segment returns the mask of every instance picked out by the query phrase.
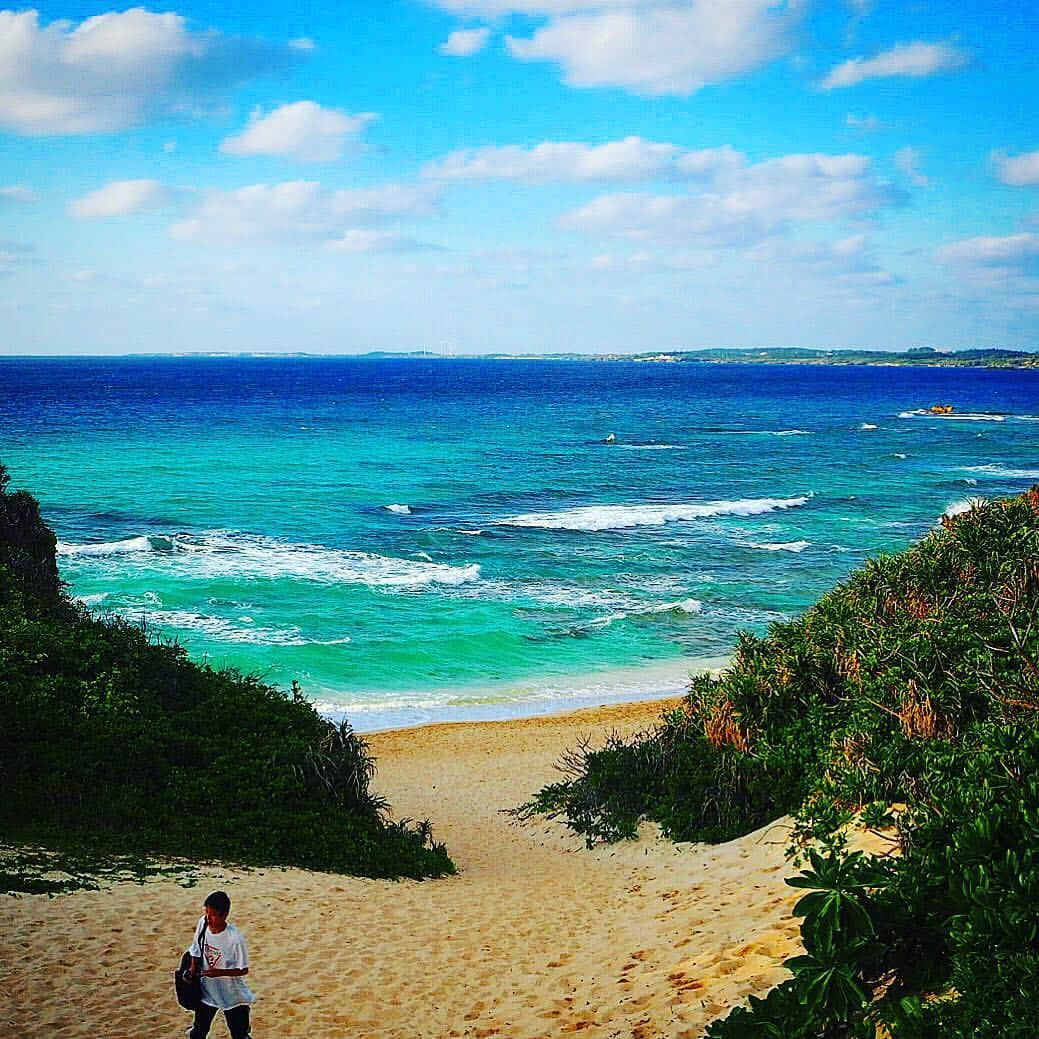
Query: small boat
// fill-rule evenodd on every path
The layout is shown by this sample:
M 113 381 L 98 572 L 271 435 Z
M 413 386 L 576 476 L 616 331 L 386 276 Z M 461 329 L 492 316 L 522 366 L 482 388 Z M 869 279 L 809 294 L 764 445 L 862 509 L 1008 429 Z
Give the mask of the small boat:
M 616 435 L 612 432 L 610 432 L 605 439 L 605 443 L 611 444 L 616 442 Z
M 954 406 L 950 404 L 935 404 L 928 409 L 928 413 L 934 415 L 951 415 L 954 411 Z

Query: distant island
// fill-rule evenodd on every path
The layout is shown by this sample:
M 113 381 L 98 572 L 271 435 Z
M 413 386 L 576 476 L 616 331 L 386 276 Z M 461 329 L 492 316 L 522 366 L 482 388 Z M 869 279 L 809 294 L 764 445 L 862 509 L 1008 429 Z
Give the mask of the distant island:
M 473 359 L 595 361 L 618 361 L 652 363 L 789 364 L 899 366 L 1039 368 L 1039 353 L 1026 351 L 994 348 L 955 351 L 924 347 L 914 348 L 904 351 L 821 349 L 792 347 L 773 348 L 712 348 L 688 351 L 682 350 L 633 354 L 598 354 L 564 353 L 519 355 L 500 353 L 485 354 Z M 460 356 L 426 351 L 400 352 L 374 351 L 360 356 L 371 358 L 410 358 L 433 359 Z
M 568 352 L 540 353 L 513 353 L 497 352 L 469 354 L 423 350 L 402 351 L 374 350 L 358 354 L 316 353 L 305 351 L 292 351 L 264 353 L 245 351 L 187 351 L 171 353 L 134 353 L 110 355 L 13 355 L 0 359 L 0 363 L 30 360 L 73 361 L 87 358 L 139 360 L 162 358 L 228 360 L 316 359 L 411 360 L 475 360 L 743 364 L 782 364 L 1024 368 L 1039 368 L 1039 352 L 996 348 L 950 350 L 931 347 L 917 347 L 902 351 L 770 347 L 766 348 L 713 348 L 635 353 L 590 353 Z

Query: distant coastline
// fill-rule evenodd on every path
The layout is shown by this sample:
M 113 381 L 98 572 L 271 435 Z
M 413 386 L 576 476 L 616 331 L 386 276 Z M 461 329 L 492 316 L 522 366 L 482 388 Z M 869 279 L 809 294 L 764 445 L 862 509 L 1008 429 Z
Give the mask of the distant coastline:
M 996 348 L 951 350 L 923 347 L 900 351 L 834 349 L 778 347 L 774 348 L 709 348 L 697 350 L 656 351 L 631 354 L 609 353 L 573 353 L 517 354 L 506 353 L 460 354 L 421 350 L 409 351 L 370 351 L 358 354 L 313 353 L 304 351 L 262 353 L 243 351 L 206 351 L 166 353 L 135 353 L 104 355 L 10 355 L 0 361 L 40 360 L 133 359 L 308 359 L 399 360 L 474 360 L 663 363 L 794 365 L 943 367 L 1039 369 L 1039 352 Z

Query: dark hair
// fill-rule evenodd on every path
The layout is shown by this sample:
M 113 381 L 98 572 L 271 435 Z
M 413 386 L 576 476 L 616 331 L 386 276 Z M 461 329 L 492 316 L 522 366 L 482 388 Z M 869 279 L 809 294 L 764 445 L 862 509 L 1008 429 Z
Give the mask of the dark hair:
M 204 902 L 204 906 L 209 906 L 215 909 L 219 913 L 225 916 L 230 912 L 231 901 L 228 895 L 222 891 L 214 891 L 207 896 Z

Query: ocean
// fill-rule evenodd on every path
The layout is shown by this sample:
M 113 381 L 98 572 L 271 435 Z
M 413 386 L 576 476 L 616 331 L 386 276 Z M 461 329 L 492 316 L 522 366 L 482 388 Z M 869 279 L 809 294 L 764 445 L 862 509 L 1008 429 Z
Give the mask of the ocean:
M 324 714 L 347 717 L 359 731 L 448 720 L 500 718 L 680 693 L 690 672 L 719 666 L 733 652 L 740 630 L 763 633 L 770 623 L 796 616 L 872 554 L 901 551 L 970 500 L 1018 493 L 1039 480 L 1039 372 L 994 369 L 460 359 L 134 357 L 0 360 L 0 456 L 16 487 L 32 491 L 58 538 L 60 570 L 72 593 L 96 613 L 124 615 L 215 666 L 232 666 L 287 688 L 294 679 Z M 948 418 L 925 413 L 936 402 L 955 405 Z

